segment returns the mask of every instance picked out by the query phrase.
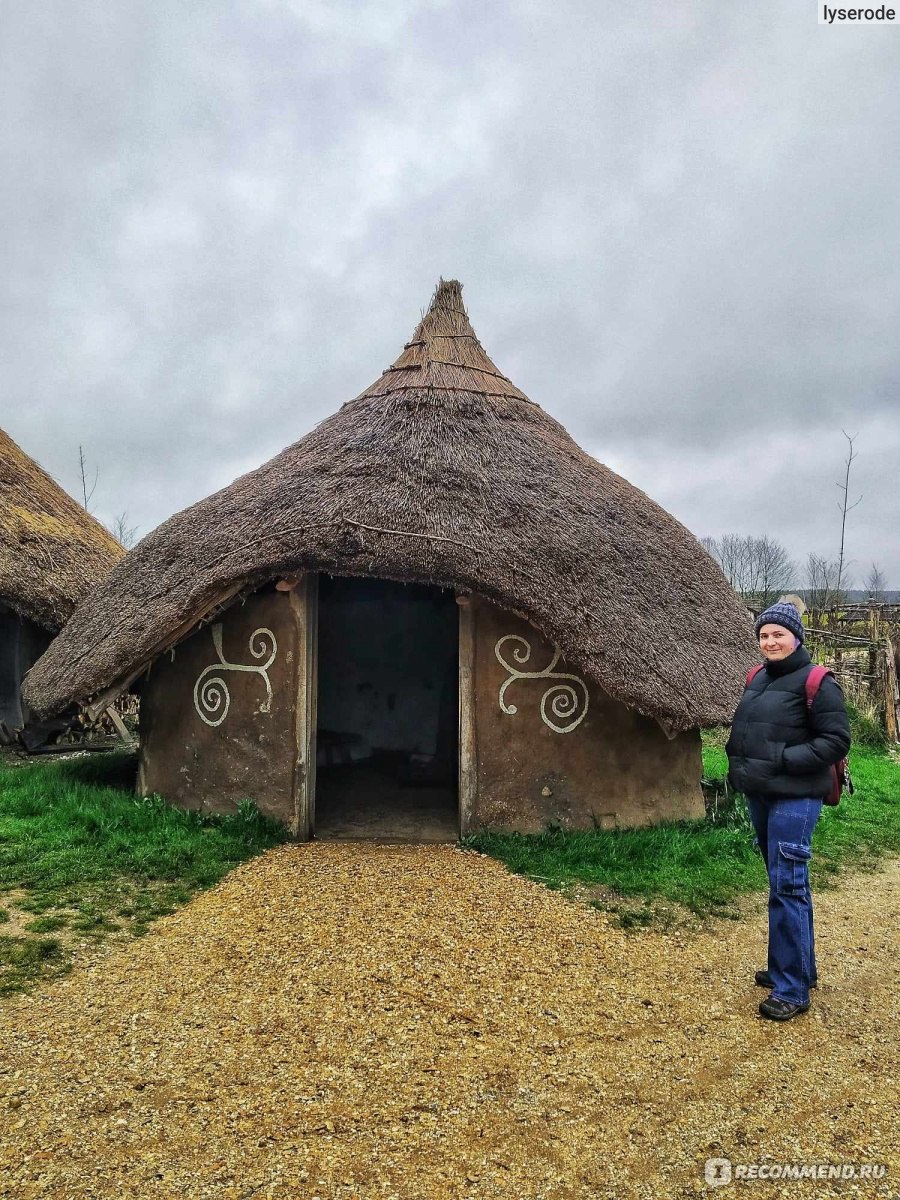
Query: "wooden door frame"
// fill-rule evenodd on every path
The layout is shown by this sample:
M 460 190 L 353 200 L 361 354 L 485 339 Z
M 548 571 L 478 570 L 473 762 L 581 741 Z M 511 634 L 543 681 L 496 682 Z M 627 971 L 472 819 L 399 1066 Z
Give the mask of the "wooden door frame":
M 297 632 L 297 657 L 295 723 L 296 753 L 294 783 L 294 820 L 291 832 L 299 841 L 310 841 L 314 835 L 315 821 L 316 754 L 318 674 L 318 573 L 306 572 L 290 595 L 296 618 Z
M 463 837 L 470 831 L 477 792 L 477 759 L 476 746 L 474 668 L 475 662 L 475 625 L 472 596 L 466 592 L 455 596 L 459 613 L 458 633 L 459 655 L 459 668 L 458 801 L 459 836 Z
M 297 620 L 298 638 L 296 717 L 297 754 L 294 785 L 294 819 L 292 833 L 299 841 L 310 841 L 315 835 L 316 745 L 318 697 L 318 637 L 319 577 L 317 572 L 306 572 L 290 596 Z M 458 828 L 460 838 L 470 830 L 477 789 L 477 758 L 476 754 L 474 668 L 475 650 L 473 598 L 469 593 L 456 594 L 458 610 Z

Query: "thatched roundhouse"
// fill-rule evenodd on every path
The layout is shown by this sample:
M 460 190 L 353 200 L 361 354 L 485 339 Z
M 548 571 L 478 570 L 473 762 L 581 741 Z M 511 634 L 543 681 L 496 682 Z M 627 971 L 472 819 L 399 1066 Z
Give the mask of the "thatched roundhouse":
M 0 741 L 9 741 L 29 726 L 31 714 L 21 698 L 21 682 L 27 670 L 45 650 L 87 591 L 102 580 L 125 552 L 119 543 L 4 432 L 0 429 Z
M 716 564 L 683 526 L 640 491 L 580 449 L 562 427 L 497 369 L 471 329 L 457 281 L 441 281 L 423 319 L 395 362 L 367 389 L 269 462 L 164 522 L 129 553 L 28 675 L 28 701 L 46 713 L 75 700 L 99 710 L 135 681 L 142 688 L 140 788 L 187 806 L 224 810 L 248 796 L 303 838 L 344 835 L 451 836 L 477 828 L 540 830 L 548 821 L 570 828 L 646 823 L 702 814 L 699 726 L 730 720 L 747 668 L 757 657 L 750 620 Z

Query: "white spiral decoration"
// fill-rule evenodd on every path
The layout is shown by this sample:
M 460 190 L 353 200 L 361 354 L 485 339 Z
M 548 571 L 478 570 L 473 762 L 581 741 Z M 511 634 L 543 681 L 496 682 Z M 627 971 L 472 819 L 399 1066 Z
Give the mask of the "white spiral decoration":
M 514 716 L 518 710 L 516 705 L 505 703 L 505 693 L 510 684 L 519 679 L 532 678 L 546 678 L 573 681 L 569 683 L 557 683 L 547 689 L 542 696 L 540 710 L 542 721 L 556 733 L 569 733 L 582 722 L 588 710 L 589 696 L 587 686 L 581 678 L 573 674 L 553 671 L 561 656 L 560 648 L 554 646 L 555 653 L 551 662 L 544 670 L 537 672 L 523 671 L 506 661 L 501 653 L 501 647 L 507 642 L 517 643 L 512 649 L 512 657 L 519 663 L 526 663 L 531 657 L 531 646 L 525 637 L 511 633 L 499 639 L 495 646 L 495 655 L 498 661 L 510 674 L 499 689 L 499 702 L 502 712 Z M 568 724 L 562 725 L 551 719 L 547 712 L 548 702 L 551 715 L 563 721 L 574 716 Z M 583 700 L 583 709 L 579 712 L 580 705 Z M 574 685 L 581 689 L 580 694 Z
M 210 726 L 217 726 L 224 722 L 230 705 L 230 692 L 224 679 L 218 676 L 213 676 L 206 679 L 198 693 L 199 678 L 194 691 L 194 701 L 195 707 L 202 720 Z M 221 707 L 221 713 L 216 719 L 212 719 L 219 711 Z M 214 670 L 214 667 L 206 670 Z
M 231 697 L 227 684 L 221 673 L 225 671 L 238 671 L 258 673 L 266 684 L 266 699 L 260 706 L 258 712 L 270 714 L 273 695 L 270 681 L 267 673 L 277 654 L 277 644 L 274 633 L 267 628 L 258 628 L 250 635 L 249 649 L 254 658 L 260 659 L 268 655 L 267 660 L 259 665 L 228 663 L 224 657 L 222 646 L 222 624 L 211 625 L 212 640 L 219 661 L 205 668 L 198 677 L 194 686 L 194 707 L 201 719 L 208 725 L 215 727 L 223 723 L 229 711 Z

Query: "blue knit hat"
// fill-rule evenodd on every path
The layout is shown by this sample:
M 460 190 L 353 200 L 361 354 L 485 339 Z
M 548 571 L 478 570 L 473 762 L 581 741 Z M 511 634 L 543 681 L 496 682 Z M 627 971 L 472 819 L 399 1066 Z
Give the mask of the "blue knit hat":
M 790 630 L 803 644 L 805 631 L 799 611 L 792 602 L 780 602 L 773 605 L 760 614 L 755 623 L 755 631 L 757 639 L 762 626 L 768 624 L 776 624 Z

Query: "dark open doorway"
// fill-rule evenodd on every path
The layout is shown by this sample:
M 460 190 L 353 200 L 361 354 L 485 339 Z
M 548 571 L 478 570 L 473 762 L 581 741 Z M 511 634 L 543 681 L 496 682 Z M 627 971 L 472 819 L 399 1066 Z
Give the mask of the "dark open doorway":
M 364 578 L 319 575 L 316 770 L 313 837 L 320 838 L 386 837 L 401 840 L 454 841 L 459 835 L 458 774 L 458 610 L 452 590 Z

